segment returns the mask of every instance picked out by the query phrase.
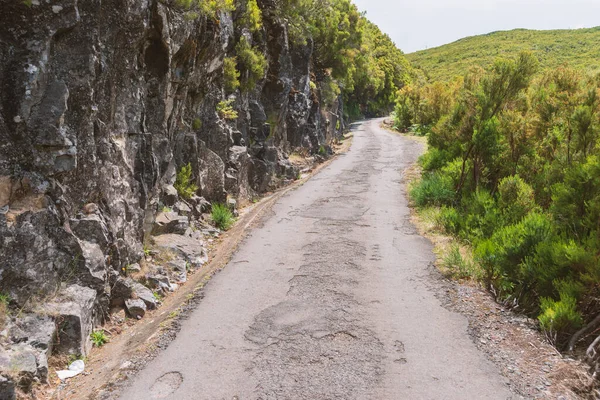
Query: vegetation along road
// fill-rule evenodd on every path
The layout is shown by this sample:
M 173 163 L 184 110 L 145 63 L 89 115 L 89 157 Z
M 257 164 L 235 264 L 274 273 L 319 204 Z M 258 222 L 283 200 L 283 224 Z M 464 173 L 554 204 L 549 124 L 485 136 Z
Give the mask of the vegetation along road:
M 353 148 L 304 185 L 279 201 L 261 227 L 254 230 L 224 270 L 208 284 L 204 299 L 183 326 L 175 341 L 134 378 L 122 395 L 127 400 L 157 398 L 180 399 L 294 399 L 501 399 L 512 398 L 507 385 L 494 366 L 477 349 L 469 337 L 465 318 L 442 307 L 435 294 L 438 277 L 431 264 L 434 259 L 431 244 L 411 226 L 402 173 L 424 150 L 420 143 L 380 129 L 380 119 L 356 124 Z

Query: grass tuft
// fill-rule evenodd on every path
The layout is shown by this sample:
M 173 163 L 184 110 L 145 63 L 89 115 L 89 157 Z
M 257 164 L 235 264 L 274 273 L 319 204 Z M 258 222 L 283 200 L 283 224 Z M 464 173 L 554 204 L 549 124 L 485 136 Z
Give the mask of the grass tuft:
M 211 216 L 214 223 L 216 227 L 222 230 L 228 230 L 233 225 L 234 221 L 234 217 L 232 213 L 226 205 L 216 203 L 212 205 L 212 209 Z

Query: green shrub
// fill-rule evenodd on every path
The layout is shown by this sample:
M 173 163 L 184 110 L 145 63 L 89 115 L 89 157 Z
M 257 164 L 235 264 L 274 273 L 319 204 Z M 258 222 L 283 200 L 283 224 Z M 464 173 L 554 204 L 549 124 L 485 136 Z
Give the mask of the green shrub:
M 503 273 L 501 266 L 498 262 L 498 247 L 491 239 L 486 239 L 477 242 L 474 253 L 475 259 L 482 269 L 483 273 L 482 278 L 487 287 L 492 290 L 496 297 L 500 296 L 506 293 L 511 293 L 514 287 L 514 286 L 506 277 Z
M 234 217 L 230 209 L 226 205 L 216 203 L 212 205 L 211 217 L 216 227 L 222 230 L 227 230 L 233 225 L 234 221 Z
M 246 7 L 246 10 L 242 19 L 242 22 L 253 32 L 260 30 L 262 26 L 262 12 L 257 3 L 257 0 L 248 0 Z
M 450 250 L 446 253 L 442 259 L 442 265 L 447 268 L 449 273 L 455 278 L 462 279 L 477 278 L 476 270 L 474 264 L 470 261 L 464 258 L 460 250 L 460 246 L 456 244 L 451 246 Z
M 327 107 L 331 107 L 335 102 L 338 97 L 341 93 L 340 87 L 336 81 L 330 76 L 325 76 L 320 85 L 321 89 L 321 100 L 323 104 Z
M 430 147 L 428 151 L 419 158 L 419 163 L 424 171 L 430 171 L 439 170 L 451 161 L 450 154 L 448 151 L 439 149 L 435 147 Z
M 226 92 L 230 93 L 233 92 L 239 88 L 240 84 L 239 78 L 240 74 L 237 68 L 237 61 L 235 57 L 225 57 L 224 60 L 224 85 Z
M 541 245 L 555 241 L 552 223 L 551 219 L 545 214 L 531 213 L 524 218 L 520 223 L 501 228 L 493 235 L 491 239 L 478 242 L 476 250 L 477 259 L 485 270 L 489 283 L 495 286 L 498 295 L 502 298 L 510 297 L 525 308 L 533 309 L 537 308 L 535 294 L 530 291 L 538 285 L 538 275 L 530 273 L 532 264 Z
M 560 300 L 556 301 L 550 298 L 541 298 L 541 313 L 538 318 L 541 328 L 552 343 L 559 348 L 563 348 L 566 344 L 570 337 L 576 330 L 582 326 L 583 320 L 581 313 L 577 309 L 577 303 L 575 298 L 565 294 L 561 294 Z
M 230 99 L 228 100 L 224 100 L 218 103 L 216 109 L 220 117 L 226 120 L 234 120 L 238 118 L 238 112 L 233 109 L 232 104 L 234 100 L 235 99 Z
M 99 347 L 101 347 L 108 342 L 108 337 L 104 331 L 105 330 L 99 329 L 101 330 L 95 330 L 90 334 L 90 338 L 94 346 Z
M 480 189 L 469 196 L 465 196 L 462 201 L 462 205 L 464 216 L 463 230 L 460 233 L 462 238 L 470 241 L 474 241 L 491 237 L 502 225 L 500 222 L 500 213 L 495 200 L 491 193 L 484 189 Z
M 237 55 L 237 58 L 241 66 L 247 73 L 244 77 L 242 88 L 246 92 L 254 89 L 258 81 L 264 77 L 268 63 L 264 55 L 257 49 L 252 46 L 246 37 L 242 37 L 236 46 L 235 51 Z
M 441 174 L 441 173 L 436 172 L 424 174 L 423 179 L 414 186 L 410 191 L 410 195 L 417 207 L 424 207 L 430 205 L 440 206 L 446 204 L 451 204 L 455 198 L 455 192 L 453 189 L 451 181 L 448 177 Z
M 440 212 L 438 218 L 438 225 L 442 227 L 446 233 L 453 234 L 457 234 L 460 230 L 462 217 L 456 208 L 444 205 L 440 208 Z
M 514 223 L 518 222 L 530 212 L 536 209 L 535 199 L 533 189 L 517 175 L 503 178 L 498 185 L 498 205 L 502 213 L 506 223 Z
M 181 198 L 187 199 L 191 198 L 198 190 L 198 186 L 193 183 L 192 174 L 192 168 L 191 163 L 186 164 L 188 165 L 183 166 L 177 174 L 176 181 L 174 186 L 178 193 Z
M 564 227 L 567 232 L 576 237 L 586 237 L 592 232 L 600 229 L 598 222 L 600 218 L 600 157 L 595 155 L 587 157 L 585 161 L 567 170 L 562 181 L 553 185 L 551 189 L 552 197 L 552 204 L 550 209 L 557 223 Z
M 213 19 L 213 20 L 217 20 L 217 14 L 220 12 L 235 11 L 235 4 L 234 0 L 177 0 L 178 4 L 183 7 L 188 9 L 193 7 L 198 9 L 200 13 L 209 17 Z
M 431 130 L 431 126 L 422 124 L 412 124 L 408 129 L 408 133 L 413 134 L 413 135 L 422 137 L 427 135 Z

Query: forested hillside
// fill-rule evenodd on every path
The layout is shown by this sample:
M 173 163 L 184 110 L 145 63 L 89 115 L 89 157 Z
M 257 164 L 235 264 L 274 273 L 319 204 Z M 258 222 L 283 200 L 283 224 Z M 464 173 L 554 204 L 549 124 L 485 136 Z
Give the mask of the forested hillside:
M 542 70 L 534 54 L 523 53 L 509 59 L 499 59 L 486 69 L 473 65 L 463 78 L 452 81 L 407 86 L 400 91 L 396 112 L 396 123 L 399 128 L 427 135 L 430 150 L 420 159 L 424 173 L 421 182 L 412 189 L 413 200 L 419 208 L 434 208 L 438 226 L 472 247 L 475 264 L 470 265 L 458 255 L 455 268 L 462 275 L 470 275 L 484 282 L 500 301 L 538 318 L 549 339 L 561 349 L 573 349 L 582 338 L 589 345 L 595 337 L 589 337 L 600 324 L 600 295 L 600 76 L 581 69 L 564 67 Z M 596 358 L 595 341 L 589 351 L 592 360 Z
M 462 76 L 472 64 L 484 67 L 489 67 L 497 57 L 515 57 L 522 51 L 531 51 L 540 62 L 541 68 L 556 68 L 567 63 L 571 66 L 590 72 L 598 71 L 600 67 L 600 27 L 588 29 L 564 30 L 552 30 L 542 31 L 519 29 L 508 31 L 500 31 L 478 36 L 468 37 L 446 45 L 409 54 L 407 56 L 414 66 L 423 70 L 428 77 L 433 81 L 441 80 L 448 81 L 457 76 Z

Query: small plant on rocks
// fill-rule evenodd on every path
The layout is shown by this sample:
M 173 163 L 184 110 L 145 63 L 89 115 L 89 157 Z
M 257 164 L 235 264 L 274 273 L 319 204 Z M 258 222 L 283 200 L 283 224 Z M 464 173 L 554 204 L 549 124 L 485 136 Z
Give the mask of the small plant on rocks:
M 222 230 L 227 230 L 233 225 L 234 221 L 234 217 L 230 209 L 226 206 L 222 204 L 213 204 L 212 207 L 211 217 L 216 227 Z
M 104 331 L 104 330 L 99 329 L 101 330 L 94 330 L 90 335 L 91 340 L 94 346 L 99 347 L 101 347 L 108 342 L 108 337 Z
M 193 183 L 192 178 L 192 168 L 191 163 L 186 164 L 188 165 L 183 166 L 177 174 L 176 181 L 174 186 L 178 193 L 182 198 L 187 199 L 191 198 L 196 192 L 198 190 L 198 186 Z
M 5 324 L 8 313 L 8 306 L 11 300 L 10 296 L 6 294 L 2 293 L 0 293 L 0 328 L 3 328 Z
M 234 100 L 230 99 L 231 100 L 224 100 L 218 103 L 216 109 L 220 117 L 226 120 L 234 120 L 238 118 L 238 113 L 234 109 L 232 105 L 232 104 Z

